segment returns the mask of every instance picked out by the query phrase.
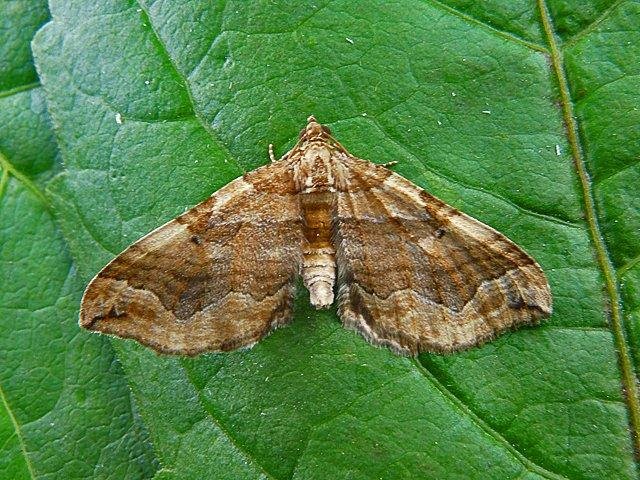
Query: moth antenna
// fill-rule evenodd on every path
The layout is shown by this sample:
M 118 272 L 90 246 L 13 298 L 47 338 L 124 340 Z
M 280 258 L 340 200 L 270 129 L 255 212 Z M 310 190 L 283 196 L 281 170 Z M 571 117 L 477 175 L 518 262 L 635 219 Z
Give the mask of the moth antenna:
M 332 141 L 334 145 L 343 150 L 346 152 L 347 152 L 346 148 L 334 137 L 331 134 L 327 134 L 328 138 Z

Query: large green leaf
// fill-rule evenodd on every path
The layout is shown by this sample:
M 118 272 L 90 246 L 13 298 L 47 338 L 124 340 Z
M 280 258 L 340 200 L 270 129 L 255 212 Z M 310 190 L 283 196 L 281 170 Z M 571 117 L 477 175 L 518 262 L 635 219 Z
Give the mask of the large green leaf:
M 291 145 L 309 113 L 318 116 L 354 154 L 378 162 L 398 160 L 397 171 L 459 208 L 504 232 L 537 258 L 551 279 L 555 313 L 542 327 L 521 330 L 476 350 L 450 356 L 422 355 L 414 361 L 368 345 L 359 336 L 341 328 L 335 314 L 310 310 L 305 292 L 298 297 L 295 320 L 248 351 L 186 359 L 160 357 L 130 341 L 113 340 L 163 468 L 157 478 L 637 478 L 633 453 L 639 421 L 633 357 L 635 333 L 623 325 L 638 309 L 638 192 L 631 188 L 638 173 L 637 89 L 638 9 L 637 2 L 445 2 L 201 2 L 50 1 L 53 18 L 34 42 L 38 66 L 65 161 L 65 173 L 50 187 L 62 229 L 84 280 L 136 238 L 196 203 L 239 174 L 266 162 L 268 142 L 281 154 Z M 617 142 L 604 134 L 613 124 L 618 130 Z M 629 46 L 610 34 L 618 32 Z
M 0 478 L 14 480 L 25 478 L 139 478 L 153 475 L 156 468 L 146 432 L 131 401 L 131 393 L 108 340 L 78 335 L 77 318 L 78 304 L 83 285 L 78 278 L 66 245 L 53 217 L 49 198 L 42 192 L 61 166 L 42 90 L 39 86 L 31 60 L 29 43 L 36 30 L 49 17 L 45 3 L 26 2 L 3 2 L 0 7 L 3 29 L 0 41 L 0 63 L 3 69 L 0 84 L 0 427 Z

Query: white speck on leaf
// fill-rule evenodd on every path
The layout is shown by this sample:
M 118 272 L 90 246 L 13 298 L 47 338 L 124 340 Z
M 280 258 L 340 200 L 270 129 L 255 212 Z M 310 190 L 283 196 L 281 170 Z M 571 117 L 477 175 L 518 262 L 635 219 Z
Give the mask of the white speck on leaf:
M 115 115 L 115 120 L 116 124 L 121 125 L 123 122 L 123 118 L 121 113 L 117 112 Z
M 491 114 L 491 111 L 489 110 L 482 110 L 482 113 L 485 114 Z
M 347 37 L 345 37 L 345 40 L 349 43 L 353 45 L 354 43 L 354 42 L 351 38 Z
M 561 148 L 559 144 L 556 144 L 555 147 L 555 151 L 557 156 L 560 156 L 561 154 Z
M 451 92 L 451 96 L 454 97 L 456 96 L 456 93 L 455 92 Z

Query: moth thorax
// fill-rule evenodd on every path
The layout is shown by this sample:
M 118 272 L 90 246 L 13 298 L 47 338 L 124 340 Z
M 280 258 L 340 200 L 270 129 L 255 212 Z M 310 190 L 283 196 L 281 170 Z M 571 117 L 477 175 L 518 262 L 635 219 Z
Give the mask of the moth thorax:
M 295 182 L 301 192 L 306 193 L 331 191 L 335 191 L 335 180 L 331 149 L 325 143 L 312 143 L 307 147 L 295 172 Z

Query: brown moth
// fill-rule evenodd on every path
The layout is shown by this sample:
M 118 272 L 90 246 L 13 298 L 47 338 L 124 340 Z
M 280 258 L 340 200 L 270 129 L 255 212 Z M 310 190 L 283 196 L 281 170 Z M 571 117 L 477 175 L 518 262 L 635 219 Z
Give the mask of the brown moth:
M 279 160 L 248 173 L 225 186 L 208 199 L 142 238 L 109 263 L 89 284 L 82 300 L 79 325 L 88 329 L 133 339 L 162 353 L 192 355 L 207 351 L 226 351 L 253 345 L 275 328 L 290 322 L 296 278 L 300 275 L 316 309 L 331 307 L 337 289 L 338 313 L 345 327 L 358 331 L 372 344 L 387 346 L 398 354 L 413 355 L 423 351 L 450 352 L 476 346 L 507 330 L 535 322 L 551 313 L 551 293 L 541 267 L 515 244 L 495 230 L 449 206 L 387 168 L 353 156 L 331 136 L 329 129 L 310 116 L 297 144 Z

